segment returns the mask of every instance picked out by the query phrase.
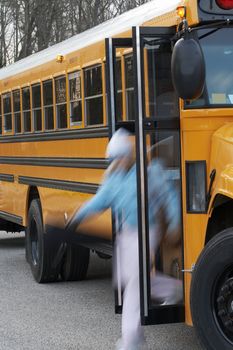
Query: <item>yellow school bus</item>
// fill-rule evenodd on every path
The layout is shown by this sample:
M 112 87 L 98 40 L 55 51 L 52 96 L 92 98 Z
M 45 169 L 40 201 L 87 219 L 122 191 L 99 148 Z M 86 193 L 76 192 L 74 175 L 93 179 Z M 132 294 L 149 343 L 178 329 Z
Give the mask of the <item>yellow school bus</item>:
M 86 277 L 90 250 L 94 250 L 102 259 L 112 255 L 112 241 L 121 224 L 121 215 L 113 217 L 109 211 L 83 223 L 79 230 L 69 237 L 61 230 L 75 211 L 96 192 L 108 163 L 105 157 L 106 146 L 112 133 L 120 127 L 130 130 L 135 138 L 137 168 L 141 314 L 142 324 L 177 322 L 185 321 L 194 325 L 206 349 L 233 349 L 233 222 L 233 54 L 233 0 L 153 0 L 116 18 L 0 70 L 0 164 L 0 229 L 8 232 L 26 230 L 26 258 L 37 282 L 49 282 L 59 280 L 79 280 Z M 147 201 L 149 189 L 146 168 L 149 161 L 157 158 L 163 161 L 167 179 L 180 195 L 180 237 L 174 244 L 163 239 L 155 256 L 156 269 L 183 281 L 184 289 L 184 300 L 167 306 L 161 301 L 152 300 L 150 293 L 150 278 Z M 116 293 L 116 311 L 122 307 L 122 289 L 118 282 Z M 57 231 L 48 229 L 57 226 Z

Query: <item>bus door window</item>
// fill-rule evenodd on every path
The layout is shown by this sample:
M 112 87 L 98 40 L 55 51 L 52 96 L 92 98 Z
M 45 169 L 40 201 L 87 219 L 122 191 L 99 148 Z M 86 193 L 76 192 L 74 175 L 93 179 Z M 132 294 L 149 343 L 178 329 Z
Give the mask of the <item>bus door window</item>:
M 48 80 L 48 81 L 43 82 L 43 98 L 44 114 L 44 118 L 45 130 L 53 130 L 54 128 L 54 123 L 53 104 L 53 89 L 52 80 Z
M 82 119 L 82 99 L 81 78 L 81 71 L 79 71 L 69 74 L 69 89 L 70 109 L 70 126 L 81 125 Z
M 102 67 L 103 66 L 100 65 L 89 68 L 84 69 L 84 90 L 85 112 L 85 125 L 88 126 L 103 124 L 103 98 L 102 75 Z
M 151 229 L 155 231 L 150 233 L 151 237 L 150 244 L 150 251 L 152 255 L 153 266 L 152 270 L 152 274 L 159 272 L 177 279 L 182 279 L 182 253 L 181 230 L 181 193 L 180 170 L 180 160 L 179 155 L 176 151 L 179 146 L 179 131 L 165 131 L 148 131 L 146 134 L 146 140 L 148 153 L 147 162 L 147 168 L 155 168 L 154 177 L 154 181 L 158 183 L 153 183 L 153 177 L 148 179 L 148 208 L 152 207 L 150 201 L 157 200 L 158 206 L 154 206 L 156 210 L 155 214 L 157 219 L 156 227 Z M 152 188 L 155 188 L 155 196 L 160 199 L 152 198 L 150 195 Z M 160 182 L 163 177 L 164 188 L 157 186 Z M 152 302 L 161 302 L 161 300 L 152 300 Z M 158 170 L 154 164 L 159 164 Z M 160 176 L 158 175 L 161 170 Z
M 171 49 L 169 43 L 160 43 L 155 39 L 148 39 L 148 41 L 145 45 L 144 50 L 144 69 L 145 79 L 146 117 L 158 119 L 167 119 L 179 116 L 179 109 L 178 100 L 173 87 L 171 75 Z
M 55 80 L 55 88 L 56 112 L 57 128 L 60 129 L 67 128 L 67 113 L 66 94 L 66 78 L 67 77 L 64 76 L 57 78 Z
M 174 127 L 173 120 L 179 118 L 178 99 L 174 91 L 171 78 L 171 49 L 169 43 L 159 41 L 153 37 L 144 39 L 143 61 L 144 63 L 144 84 L 145 104 L 144 109 L 146 118 L 150 118 L 154 123 L 154 127 L 150 130 L 145 129 L 145 137 L 147 153 L 147 169 L 151 169 L 155 172 L 154 176 L 148 173 L 147 190 L 148 223 L 150 220 L 150 207 L 155 208 L 157 221 L 156 227 L 149 229 L 155 231 L 149 233 L 150 237 L 149 242 L 149 250 L 152 255 L 152 275 L 160 273 L 164 276 L 174 277 L 174 280 L 164 279 L 164 287 L 161 283 L 161 293 L 163 294 L 162 288 L 168 288 L 172 289 L 180 286 L 175 279 L 182 279 L 182 254 L 181 231 L 181 192 L 180 169 L 180 140 L 178 127 Z M 158 295 L 158 300 L 152 296 L 151 301 L 152 305 L 163 302 Z M 156 189 L 154 196 L 160 199 L 156 199 L 151 196 L 152 189 Z M 159 184 L 163 177 L 164 185 L 163 189 Z M 157 200 L 158 205 L 152 206 L 154 200 Z
M 116 99 L 115 103 L 116 103 L 115 109 L 116 117 L 116 121 L 122 121 L 123 119 L 123 96 L 122 77 L 122 71 L 121 58 L 117 58 L 115 62 L 115 75 L 116 93 Z
M 124 56 L 124 60 L 125 80 L 125 87 L 126 107 L 126 120 L 135 120 L 135 108 L 134 103 L 135 105 L 134 98 L 134 81 L 133 62 L 133 55 L 131 54 L 129 55 Z
M 41 102 L 41 88 L 40 84 L 37 84 L 32 86 L 32 109 L 33 119 L 34 131 L 37 132 L 42 130 L 42 121 Z
M 3 119 L 4 131 L 5 133 L 12 132 L 12 117 L 11 100 L 11 93 L 7 93 L 2 95 L 3 101 Z
M 30 132 L 31 130 L 31 117 L 30 100 L 30 87 L 26 87 L 22 89 L 22 101 L 23 107 L 22 105 L 23 113 L 23 118 L 24 132 Z
M 13 92 L 13 105 L 14 123 L 14 130 L 16 134 L 19 133 L 21 133 L 21 116 L 20 99 L 20 90 L 16 90 L 14 91 Z

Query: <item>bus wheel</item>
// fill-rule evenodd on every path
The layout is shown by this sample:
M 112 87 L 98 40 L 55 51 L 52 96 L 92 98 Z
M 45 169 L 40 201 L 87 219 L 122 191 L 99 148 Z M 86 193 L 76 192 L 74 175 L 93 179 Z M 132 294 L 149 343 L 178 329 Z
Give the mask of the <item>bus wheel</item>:
M 72 244 L 68 244 L 67 247 L 65 254 L 64 253 L 63 261 L 60 272 L 61 276 L 64 281 L 76 281 L 85 279 L 87 272 L 89 263 L 90 251 L 89 249 L 85 247 Z
M 191 309 L 193 322 L 198 334 L 206 349 L 213 350 L 217 350 L 221 349 L 228 350 L 232 350 L 233 346 L 233 228 L 229 228 L 221 232 L 208 243 L 201 254 L 195 266 L 192 278 L 191 287 Z
M 27 260 L 30 265 L 33 275 L 35 279 L 38 283 L 53 282 L 58 279 L 59 271 L 57 268 L 52 268 L 52 264 L 53 258 L 55 254 L 55 242 L 50 241 L 49 237 L 44 234 L 42 216 L 41 211 L 41 207 L 39 199 L 35 199 L 31 202 L 28 214 L 28 225 L 26 231 L 26 254 Z

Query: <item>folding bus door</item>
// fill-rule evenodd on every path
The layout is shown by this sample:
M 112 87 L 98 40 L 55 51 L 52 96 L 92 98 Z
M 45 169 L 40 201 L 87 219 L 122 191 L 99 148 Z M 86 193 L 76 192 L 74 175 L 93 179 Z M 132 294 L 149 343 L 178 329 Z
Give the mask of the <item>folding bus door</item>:
M 153 27 L 132 27 L 132 38 L 106 39 L 107 77 L 108 111 L 111 134 L 122 126 L 131 131 L 135 137 L 136 151 L 138 218 L 139 258 L 140 280 L 140 303 L 142 324 L 177 322 L 184 320 L 184 309 L 181 289 L 183 284 L 182 268 L 183 264 L 182 252 L 181 197 L 180 142 L 179 102 L 172 85 L 171 78 L 171 40 L 175 32 L 175 28 Z M 116 309 L 122 306 L 122 289 L 119 281 L 117 285 L 116 300 Z M 121 230 L 121 212 L 113 219 L 115 235 Z M 119 58 L 121 62 L 122 75 L 122 90 L 119 83 Z M 169 221 L 177 229 L 169 233 Z M 162 178 L 165 185 L 159 192 L 158 188 Z M 153 209 L 156 218 L 153 219 Z M 122 95 L 122 109 L 120 100 Z M 115 256 L 117 262 L 118 251 Z M 125 75 L 126 71 L 132 74 Z M 161 202 L 161 210 L 158 206 Z
M 113 133 L 121 127 L 123 127 L 132 133 L 132 137 L 135 141 L 135 121 L 134 78 L 133 59 L 132 38 L 110 38 L 105 41 L 106 53 L 106 75 L 108 116 L 109 132 L 109 139 L 113 134 Z M 114 265 L 116 269 L 115 274 L 115 308 L 116 312 L 121 312 L 123 301 L 122 302 L 123 289 L 121 283 L 121 278 L 119 265 L 120 261 L 120 251 L 115 249 L 113 258 L 114 260 Z M 113 227 L 113 245 L 118 235 L 121 234 L 124 214 L 119 212 L 112 217 Z

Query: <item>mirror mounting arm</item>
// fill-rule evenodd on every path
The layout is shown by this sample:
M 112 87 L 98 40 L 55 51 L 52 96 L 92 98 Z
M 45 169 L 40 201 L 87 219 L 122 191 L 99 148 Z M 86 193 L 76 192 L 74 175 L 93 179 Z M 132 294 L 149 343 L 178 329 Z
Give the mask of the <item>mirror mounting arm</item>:
M 191 31 L 191 28 L 189 27 L 187 19 L 183 19 L 182 22 L 181 21 L 178 27 L 178 30 L 175 36 L 175 40 L 179 40 L 180 38 L 184 37 L 184 39 L 187 39 Z
M 183 19 L 179 24 L 177 29 L 177 33 L 175 34 L 174 41 L 176 41 L 183 37 L 184 38 L 186 39 L 191 32 L 202 29 L 216 28 L 219 29 L 225 27 L 223 26 L 228 26 L 233 24 L 233 21 L 229 19 L 228 19 L 221 21 L 215 21 L 209 24 L 205 24 L 201 25 L 191 28 L 189 27 L 187 19 Z

